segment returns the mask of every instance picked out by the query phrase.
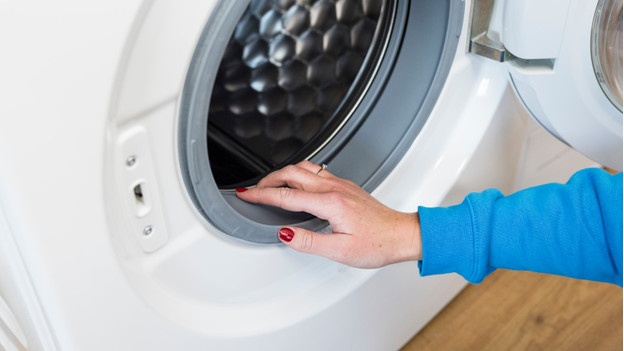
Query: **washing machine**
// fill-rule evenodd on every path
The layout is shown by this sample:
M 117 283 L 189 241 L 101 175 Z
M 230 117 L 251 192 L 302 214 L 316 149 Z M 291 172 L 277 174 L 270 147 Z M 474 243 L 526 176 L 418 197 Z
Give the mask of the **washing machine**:
M 304 213 L 294 213 L 238 201 L 233 188 L 253 185 L 267 172 L 304 159 L 329 165 L 331 173 L 353 180 L 387 205 L 401 211 L 416 211 L 418 206 L 451 205 L 470 192 L 496 186 L 506 193 L 541 182 L 563 181 L 575 170 L 596 164 L 570 148 L 574 147 L 601 165 L 622 169 L 622 2 L 601 0 L 576 1 L 348 0 L 170 0 L 64 1 L 0 2 L 1 63 L 0 192 L 0 343 L 5 350 L 384 350 L 400 348 L 465 286 L 465 280 L 454 274 L 421 278 L 415 261 L 373 270 L 361 270 L 290 250 L 276 240 L 277 228 L 289 224 L 329 233 L 328 223 Z

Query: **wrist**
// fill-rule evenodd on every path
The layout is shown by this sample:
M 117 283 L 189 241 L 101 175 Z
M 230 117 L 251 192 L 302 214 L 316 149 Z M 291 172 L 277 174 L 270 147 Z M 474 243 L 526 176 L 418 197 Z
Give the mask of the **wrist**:
M 401 248 L 397 251 L 400 252 L 397 262 L 412 261 L 418 261 L 422 260 L 422 243 L 420 225 L 420 220 L 418 212 L 413 213 L 402 213 L 403 219 L 403 225 L 400 231 L 400 242 Z
M 411 260 L 418 261 L 422 261 L 422 241 L 420 221 L 420 217 L 418 212 L 416 212 L 411 215 L 413 215 L 414 221 L 412 233 L 411 238 L 412 236 L 412 241 L 410 244 L 413 250 L 412 253 Z

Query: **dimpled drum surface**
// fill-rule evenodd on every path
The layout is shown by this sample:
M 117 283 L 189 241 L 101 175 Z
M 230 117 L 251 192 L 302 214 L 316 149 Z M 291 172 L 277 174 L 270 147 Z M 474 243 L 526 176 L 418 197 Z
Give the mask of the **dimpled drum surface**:
M 218 186 L 223 189 L 251 185 L 273 169 L 311 157 L 349 117 L 372 78 L 381 54 L 391 20 L 386 13 L 389 1 L 373 0 L 252 0 L 236 27 L 221 61 L 211 97 L 208 121 L 208 146 L 211 169 Z

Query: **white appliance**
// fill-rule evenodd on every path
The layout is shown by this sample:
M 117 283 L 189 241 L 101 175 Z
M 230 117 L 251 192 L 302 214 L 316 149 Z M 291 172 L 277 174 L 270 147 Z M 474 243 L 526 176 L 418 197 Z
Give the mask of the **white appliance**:
M 211 85 L 228 42 L 249 1 L 149 1 L 126 1 L 0 2 L 1 81 L 0 184 L 0 346 L 7 350 L 224 350 L 235 349 L 384 350 L 400 348 L 466 285 L 457 275 L 420 278 L 416 263 L 405 263 L 374 270 L 353 269 L 321 258 L 300 254 L 275 243 L 253 243 L 264 239 L 240 240 L 241 236 L 276 232 L 281 213 L 267 223 L 233 201 L 231 192 L 217 189 L 208 168 L 205 141 L 197 138 L 192 122 L 201 123 L 209 108 L 204 89 Z M 453 0 L 430 2 L 385 2 L 391 18 L 379 65 L 349 119 L 311 159 L 317 162 L 328 160 L 331 172 L 353 177 L 386 204 L 401 211 L 415 211 L 419 205 L 453 204 L 469 192 L 495 186 L 506 192 L 547 181 L 564 181 L 573 171 L 592 164 L 529 120 L 525 106 L 553 133 L 601 163 L 622 169 L 621 79 L 619 107 L 608 82 L 597 80 L 592 62 L 592 24 L 602 19 L 595 11 L 610 5 L 609 1 L 532 0 L 489 3 Z M 408 116 L 401 122 L 374 119 L 393 115 Z M 364 172 L 348 173 L 370 160 Z M 478 53 L 508 61 L 500 64 Z M 309 10 L 313 2 L 300 1 L 300 6 Z M 240 225 L 249 228 L 244 234 L 236 234 Z M 577 131 L 595 133 L 588 139 Z M 619 9 L 620 46 L 622 4 Z M 320 226 L 313 218 L 303 222 Z M 322 153 L 334 147 L 332 156 Z

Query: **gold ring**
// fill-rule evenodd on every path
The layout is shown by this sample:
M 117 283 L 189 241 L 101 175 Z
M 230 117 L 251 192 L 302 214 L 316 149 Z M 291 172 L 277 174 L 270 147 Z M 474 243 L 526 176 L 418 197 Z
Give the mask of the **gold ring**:
M 326 164 L 322 164 L 320 169 L 319 170 L 316 174 L 317 175 L 319 175 L 322 171 L 327 169 L 327 165 Z

